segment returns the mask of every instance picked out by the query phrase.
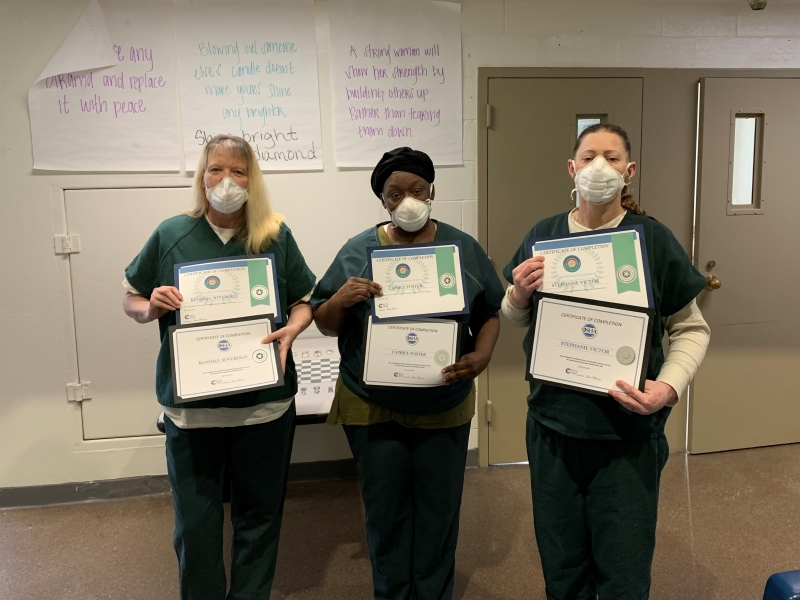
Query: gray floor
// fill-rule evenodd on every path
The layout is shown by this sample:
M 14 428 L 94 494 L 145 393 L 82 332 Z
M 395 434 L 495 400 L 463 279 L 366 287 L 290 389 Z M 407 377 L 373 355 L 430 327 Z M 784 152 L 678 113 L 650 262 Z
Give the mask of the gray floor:
M 800 568 L 800 445 L 689 457 L 673 454 L 663 476 L 658 545 L 655 560 L 652 598 L 674 600 L 730 600 L 761 599 L 765 580 L 771 572 Z M 0 600 L 92 600 L 97 599 L 156 600 L 177 598 L 176 563 L 171 544 L 172 508 L 169 496 L 0 512 Z M 544 598 L 541 571 L 533 537 L 528 474 L 525 465 L 467 470 L 457 570 L 456 598 L 486 600 Z M 354 480 L 291 484 L 286 509 L 279 566 L 273 599 L 353 599 L 370 597 L 370 573 L 357 488 Z

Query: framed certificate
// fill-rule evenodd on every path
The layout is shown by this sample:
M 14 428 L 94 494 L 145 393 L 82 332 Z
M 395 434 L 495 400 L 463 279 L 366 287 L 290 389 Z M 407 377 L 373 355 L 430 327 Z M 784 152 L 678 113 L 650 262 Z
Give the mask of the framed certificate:
M 378 321 L 368 314 L 365 338 L 365 354 L 362 383 L 366 387 L 390 387 L 425 388 L 442 386 L 442 368 L 458 362 L 460 346 L 460 327 L 456 321 L 431 319 Z
M 577 299 L 587 299 L 641 307 L 654 308 L 650 275 L 643 228 L 639 224 L 605 230 L 585 232 L 563 236 L 531 240 L 528 250 L 529 257 L 541 255 L 545 257 L 545 272 L 539 292 L 571 296 Z
M 283 385 L 283 378 L 277 341 L 265 346 L 260 341 L 275 329 L 273 316 L 257 316 L 243 319 L 227 320 L 198 324 L 170 326 L 169 330 L 174 388 L 174 399 L 177 404 L 218 397 Z
M 643 391 L 650 350 L 653 310 L 595 301 L 579 300 L 538 293 L 535 297 L 536 307 L 536 322 L 527 379 L 600 395 L 607 395 L 608 390 L 617 390 L 616 381 L 622 380 Z
M 387 319 L 436 317 L 470 313 L 464 284 L 465 278 L 462 260 L 462 249 L 459 241 L 437 243 L 371 247 L 367 249 L 368 265 L 368 276 L 382 287 L 383 296 L 371 298 L 372 316 L 376 322 Z
M 182 305 L 176 316 L 178 323 L 195 323 L 272 314 L 276 322 L 281 323 L 282 317 L 278 289 L 274 254 L 264 255 L 232 257 L 176 264 L 174 268 L 175 283 L 184 298 Z

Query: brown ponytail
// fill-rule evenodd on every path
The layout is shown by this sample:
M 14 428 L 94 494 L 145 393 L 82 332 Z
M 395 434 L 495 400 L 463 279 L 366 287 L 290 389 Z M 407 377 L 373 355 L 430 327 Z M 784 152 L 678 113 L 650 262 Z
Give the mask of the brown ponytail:
M 631 143 L 627 132 L 621 127 L 613 124 L 605 123 L 599 123 L 585 128 L 577 138 L 573 151 L 573 156 L 577 153 L 583 139 L 587 135 L 597 132 L 607 132 L 615 134 L 621 138 L 629 158 L 632 151 Z M 633 199 L 633 197 L 629 190 L 629 186 L 626 184 L 621 193 L 621 203 L 622 207 L 638 215 L 647 215 Z

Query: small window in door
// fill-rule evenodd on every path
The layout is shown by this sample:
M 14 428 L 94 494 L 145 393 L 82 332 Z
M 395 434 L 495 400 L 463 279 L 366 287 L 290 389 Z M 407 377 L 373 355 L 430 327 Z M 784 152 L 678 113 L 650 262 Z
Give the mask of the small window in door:
M 734 116 L 732 126 L 733 139 L 731 144 L 729 192 L 727 213 L 731 215 L 744 214 L 763 214 L 761 207 L 762 197 L 761 193 L 763 154 L 763 114 L 746 114 L 737 112 Z
M 601 114 L 595 114 L 593 115 L 576 115 L 577 123 L 576 129 L 577 133 L 576 137 L 579 137 L 584 130 L 590 126 L 606 122 L 607 120 L 607 115 Z

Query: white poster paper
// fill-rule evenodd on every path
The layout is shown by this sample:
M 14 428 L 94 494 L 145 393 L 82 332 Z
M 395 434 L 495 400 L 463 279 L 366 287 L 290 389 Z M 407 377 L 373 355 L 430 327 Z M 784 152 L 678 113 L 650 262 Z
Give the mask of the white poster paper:
M 462 113 L 460 4 L 445 2 L 389 2 L 346 0 L 329 0 L 336 162 L 338 167 L 374 167 L 384 152 L 402 146 L 409 146 L 428 153 L 436 165 L 462 165 Z
M 99 171 L 177 171 L 181 167 L 177 131 L 177 116 L 171 4 L 169 0 L 94 0 L 29 91 L 29 102 L 35 168 L 52 170 Z
M 262 170 L 319 170 L 323 167 L 321 137 L 315 26 L 313 2 L 309 0 L 293 0 L 289 2 L 226 2 L 214 0 L 188 3 L 184 0 L 175 0 L 175 42 L 178 68 L 186 170 L 194 170 L 206 142 L 219 133 L 241 136 L 250 143 L 258 155 Z

